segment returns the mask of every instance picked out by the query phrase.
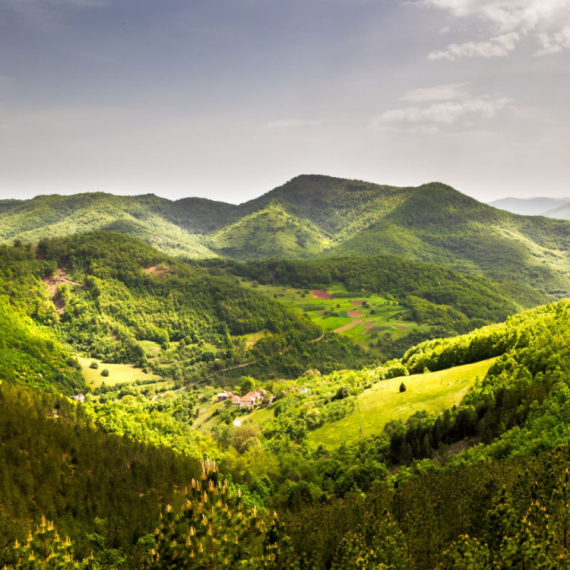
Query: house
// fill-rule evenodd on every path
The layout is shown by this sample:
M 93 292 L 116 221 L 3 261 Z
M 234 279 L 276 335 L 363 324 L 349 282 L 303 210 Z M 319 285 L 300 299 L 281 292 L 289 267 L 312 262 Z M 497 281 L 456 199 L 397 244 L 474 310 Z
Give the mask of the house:
M 227 400 L 230 396 L 230 393 L 227 392 L 217 393 L 217 401 L 219 402 Z
M 244 407 L 250 408 L 254 406 L 258 398 L 257 397 L 254 393 L 248 393 L 240 399 L 239 403 L 239 407 L 242 408 L 246 408 Z
M 80 403 L 83 403 L 85 400 L 85 396 L 82 394 L 76 394 L 78 395 L 74 396 L 74 400 Z
M 233 394 L 232 393 L 229 397 L 232 403 L 237 404 L 239 404 L 241 399 L 237 395 Z

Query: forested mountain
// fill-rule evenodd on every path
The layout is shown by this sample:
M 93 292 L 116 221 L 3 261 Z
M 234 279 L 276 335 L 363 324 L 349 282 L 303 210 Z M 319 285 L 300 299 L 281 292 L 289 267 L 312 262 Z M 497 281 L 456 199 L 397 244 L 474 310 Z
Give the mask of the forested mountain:
M 542 292 L 560 297 L 570 292 L 570 262 L 567 255 L 570 244 L 570 225 L 565 221 L 515 215 L 478 202 L 443 184 L 433 183 L 417 187 L 400 188 L 321 176 L 300 176 L 255 200 L 236 206 L 200 199 L 185 199 L 174 202 L 151 195 L 135 197 L 119 197 L 106 194 L 82 194 L 74 196 L 43 196 L 24 202 L 5 201 L 0 206 L 0 239 L 8 242 L 14 239 L 36 242 L 41 238 L 100 229 L 117 231 L 137 237 L 168 253 L 194 258 L 221 256 L 237 259 L 340 257 L 344 256 L 395 255 L 408 259 L 445 265 L 461 271 L 486 275 L 497 280 L 524 282 Z

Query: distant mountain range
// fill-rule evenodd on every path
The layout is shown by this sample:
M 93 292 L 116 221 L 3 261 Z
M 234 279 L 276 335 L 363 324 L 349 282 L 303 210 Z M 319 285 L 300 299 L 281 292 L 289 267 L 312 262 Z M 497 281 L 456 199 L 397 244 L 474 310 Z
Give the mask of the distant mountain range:
M 225 257 L 238 260 L 275 258 L 306 259 L 321 257 L 348 257 L 392 254 L 414 261 L 427 261 L 465 272 L 486 275 L 494 279 L 511 281 L 513 287 L 528 284 L 538 291 L 557 297 L 570 295 L 570 223 L 542 217 L 520 216 L 479 202 L 442 183 L 431 183 L 416 187 L 394 187 L 322 176 L 307 175 L 298 177 L 256 199 L 237 206 L 198 198 L 172 201 L 152 195 L 125 197 L 101 193 L 42 196 L 26 201 L 0 201 L 0 241 L 8 243 L 16 239 L 37 243 L 41 238 L 100 230 L 114 231 L 137 237 L 167 253 L 192 258 Z
M 537 216 L 541 215 L 558 219 L 570 219 L 570 198 L 559 198 L 537 197 L 528 199 L 512 198 L 505 198 L 490 202 L 489 205 L 499 209 L 508 211 L 515 214 L 531 216 Z

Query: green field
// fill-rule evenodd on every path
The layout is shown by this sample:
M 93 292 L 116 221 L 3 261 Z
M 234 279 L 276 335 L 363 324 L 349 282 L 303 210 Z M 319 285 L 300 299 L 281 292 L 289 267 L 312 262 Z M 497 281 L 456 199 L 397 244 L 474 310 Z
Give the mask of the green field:
M 391 379 L 380 382 L 362 393 L 358 398 L 357 409 L 353 414 L 333 423 L 326 424 L 309 434 L 309 442 L 316 446 L 321 445 L 332 448 L 343 442 L 351 443 L 359 438 L 362 426 L 362 436 L 368 436 L 380 433 L 386 423 L 391 420 L 406 419 L 416 412 L 424 410 L 431 413 L 438 413 L 460 402 L 469 388 L 473 385 L 476 379 L 484 377 L 495 359 L 491 359 L 482 362 L 456 367 L 448 370 Z M 406 392 L 400 393 L 398 388 L 403 381 L 407 387 Z
M 277 300 L 307 316 L 326 331 L 334 331 L 352 339 L 357 345 L 368 346 L 374 339 L 387 334 L 394 338 L 402 337 L 412 330 L 430 328 L 406 319 L 407 311 L 405 307 L 380 295 L 363 296 L 356 292 L 349 297 L 344 297 L 348 294 L 343 284 L 336 283 L 329 286 L 326 292 L 332 295 L 333 299 L 321 299 L 312 291 L 304 290 L 281 286 L 260 285 L 244 280 L 244 285 Z M 367 302 L 368 308 L 362 304 Z M 334 297 L 341 294 L 341 298 Z
M 138 380 L 162 380 L 160 377 L 150 372 L 146 374 L 139 368 L 126 364 L 109 364 L 93 358 L 78 357 L 82 372 L 88 386 L 96 388 L 104 383 L 109 386 L 122 383 L 129 383 Z M 96 362 L 100 365 L 98 369 L 90 369 L 91 362 Z M 101 376 L 101 371 L 105 369 L 109 370 L 109 376 L 105 377 Z

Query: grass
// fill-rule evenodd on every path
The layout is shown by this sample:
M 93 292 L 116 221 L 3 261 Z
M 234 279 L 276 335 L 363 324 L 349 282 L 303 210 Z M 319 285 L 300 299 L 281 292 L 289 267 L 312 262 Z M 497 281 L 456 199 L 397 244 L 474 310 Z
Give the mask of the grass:
M 309 291 L 283 286 L 257 285 L 242 280 L 242 284 L 279 301 L 298 312 L 307 316 L 326 331 L 335 331 L 358 320 L 363 320 L 360 324 L 338 333 L 353 340 L 354 344 L 375 349 L 370 343 L 379 335 L 389 334 L 394 338 L 402 337 L 412 330 L 418 330 L 429 329 L 428 325 L 420 325 L 405 318 L 407 310 L 395 301 L 391 301 L 380 295 L 363 296 L 356 292 L 348 298 L 321 299 Z M 338 294 L 346 295 L 347 291 L 342 283 L 334 283 L 327 288 L 327 292 L 333 295 Z M 347 312 L 356 310 L 360 311 L 361 317 L 348 317 Z M 353 303 L 368 302 L 368 308 Z M 317 310 L 306 310 L 310 308 L 320 308 Z M 334 315 L 326 315 L 325 312 L 334 313 Z
M 156 357 L 160 354 L 161 348 L 159 344 L 155 342 L 151 341 L 138 341 L 140 345 L 146 353 L 151 355 L 152 358 Z
M 96 359 L 91 358 L 77 357 L 81 367 L 82 373 L 88 386 L 96 388 L 104 383 L 109 386 L 121 383 L 129 383 L 138 380 L 162 380 L 160 377 L 152 373 L 145 374 L 141 369 L 127 364 L 112 364 L 104 363 Z M 98 362 L 99 369 L 90 369 L 91 362 Z M 105 369 L 109 370 L 109 376 L 105 377 L 101 376 L 101 372 Z
M 315 446 L 322 445 L 329 448 L 335 448 L 342 442 L 351 443 L 358 439 L 362 430 L 362 436 L 368 436 L 380 433 L 386 423 L 392 420 L 405 420 L 416 412 L 425 410 L 430 413 L 439 413 L 460 402 L 477 378 L 483 378 L 495 359 L 491 359 L 482 362 L 456 367 L 448 370 L 392 379 L 380 382 L 360 395 L 357 400 L 357 409 L 353 414 L 333 423 L 326 424 L 309 434 L 309 442 Z M 398 388 L 403 381 L 406 386 L 406 392 L 400 393 Z

